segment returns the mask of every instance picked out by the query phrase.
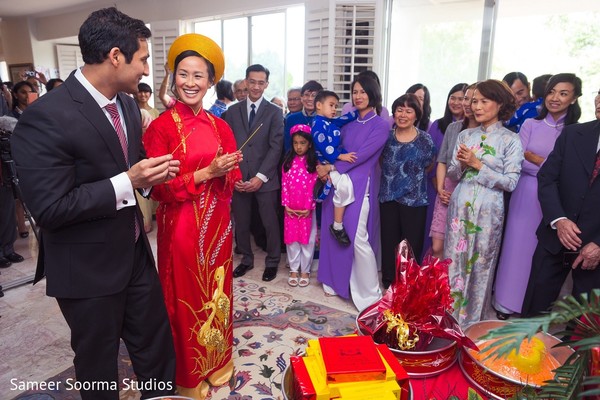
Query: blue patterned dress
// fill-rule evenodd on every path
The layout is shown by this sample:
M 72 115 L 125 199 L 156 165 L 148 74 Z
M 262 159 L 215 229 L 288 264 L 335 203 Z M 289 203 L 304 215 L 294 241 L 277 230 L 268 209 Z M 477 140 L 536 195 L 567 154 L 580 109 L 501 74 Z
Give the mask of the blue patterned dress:
M 460 181 L 452 194 L 449 206 L 444 257 L 453 259 L 448 272 L 454 303 L 454 315 L 462 326 L 467 326 L 481 319 L 483 309 L 489 298 L 500 245 L 504 218 L 504 208 L 503 191 L 513 191 L 519 179 L 523 157 L 523 150 L 518 135 L 505 128 L 500 121 L 484 130 L 482 127 L 464 130 L 459 135 L 448 170 L 448 177 Z M 456 158 L 459 144 L 464 144 L 474 152 L 484 165 L 479 172 L 469 167 L 463 171 L 460 163 Z

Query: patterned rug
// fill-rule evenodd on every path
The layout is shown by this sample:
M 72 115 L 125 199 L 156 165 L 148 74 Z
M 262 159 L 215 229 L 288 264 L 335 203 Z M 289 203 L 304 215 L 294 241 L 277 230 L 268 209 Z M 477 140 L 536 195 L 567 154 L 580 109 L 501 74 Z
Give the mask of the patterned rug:
M 236 373 L 229 384 L 216 388 L 212 388 L 207 398 L 213 400 L 259 400 L 282 399 L 281 381 L 291 355 L 300 353 L 306 346 L 308 340 L 316 337 L 345 335 L 355 332 L 355 316 L 308 300 L 295 299 L 291 293 L 270 291 L 260 283 L 252 280 L 235 279 L 234 284 L 234 345 L 233 354 Z M 65 389 L 67 379 L 74 379 L 74 370 L 72 366 L 45 382 L 62 381 L 58 390 L 32 391 L 19 395 L 15 399 L 41 400 L 50 399 L 70 400 L 81 399 L 77 391 Z M 124 345 L 122 343 L 119 356 L 119 375 L 121 380 L 135 377 Z M 125 400 L 139 399 L 139 393 L 132 389 L 121 391 L 120 399 Z

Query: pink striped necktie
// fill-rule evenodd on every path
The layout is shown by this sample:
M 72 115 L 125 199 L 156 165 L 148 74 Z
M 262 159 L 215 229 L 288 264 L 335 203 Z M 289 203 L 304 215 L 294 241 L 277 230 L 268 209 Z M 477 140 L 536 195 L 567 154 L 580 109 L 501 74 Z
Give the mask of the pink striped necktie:
M 126 137 L 121 120 L 117 107 L 116 103 L 110 103 L 105 106 L 105 108 L 109 113 L 113 122 L 114 127 L 116 131 L 126 163 L 127 163 L 129 167 L 128 154 L 128 146 Z
M 110 103 L 105 106 L 105 108 L 109 113 L 113 122 L 114 127 L 117 134 L 126 163 L 129 168 L 128 151 L 128 146 L 126 136 L 117 107 L 116 103 Z M 135 237 L 136 243 L 139 237 L 140 233 L 140 228 L 135 212 L 134 215 Z

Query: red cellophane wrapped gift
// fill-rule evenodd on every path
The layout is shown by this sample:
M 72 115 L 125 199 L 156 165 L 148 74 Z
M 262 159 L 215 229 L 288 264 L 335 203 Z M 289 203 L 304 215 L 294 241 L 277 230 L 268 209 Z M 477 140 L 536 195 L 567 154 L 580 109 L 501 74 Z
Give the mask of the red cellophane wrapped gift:
M 394 349 L 405 350 L 423 351 L 434 337 L 444 338 L 454 340 L 460 345 L 475 349 L 476 345 L 464 335 L 456 320 L 451 316 L 453 300 L 451 296 L 448 275 L 448 266 L 452 260 L 441 260 L 427 255 L 421 267 L 416 261 L 409 243 L 405 240 L 398 245 L 396 260 L 396 280 L 388 289 L 382 299 L 358 318 L 358 323 L 364 333 L 372 335 L 376 343 L 383 343 Z

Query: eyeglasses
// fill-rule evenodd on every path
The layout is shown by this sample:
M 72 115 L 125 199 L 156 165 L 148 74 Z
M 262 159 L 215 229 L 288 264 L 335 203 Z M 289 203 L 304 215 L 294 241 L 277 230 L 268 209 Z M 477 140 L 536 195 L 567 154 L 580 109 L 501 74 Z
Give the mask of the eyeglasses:
M 317 93 L 318 92 L 306 92 L 301 96 L 303 97 L 313 99 L 316 97 Z
M 301 97 L 295 97 L 291 98 L 288 98 L 288 102 L 293 101 L 301 101 Z

